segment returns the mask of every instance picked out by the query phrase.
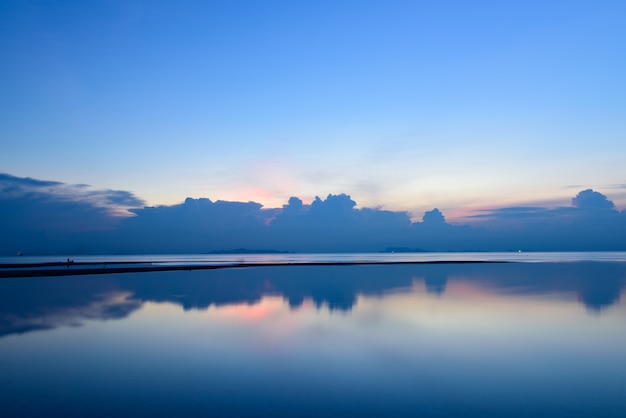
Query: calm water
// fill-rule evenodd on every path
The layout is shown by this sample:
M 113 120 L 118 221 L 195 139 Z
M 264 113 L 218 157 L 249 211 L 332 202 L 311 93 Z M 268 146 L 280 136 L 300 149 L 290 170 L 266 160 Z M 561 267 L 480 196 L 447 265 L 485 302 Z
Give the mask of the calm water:
M 0 280 L 0 416 L 251 416 L 292 417 L 296 416 L 527 417 L 626 417 L 626 306 L 623 295 L 626 284 L 626 262 L 574 262 L 463 265 L 291 266 L 215 270 Z
M 585 261 L 603 261 L 626 262 L 626 252 L 464 252 L 460 253 L 450 252 L 427 252 L 423 253 L 334 253 L 288 254 L 205 254 L 135 255 L 105 255 L 87 256 L 83 255 L 55 256 L 26 256 L 0 257 L 0 268 L 4 264 L 18 263 L 23 264 L 33 263 L 62 262 L 69 258 L 76 262 L 85 262 L 102 265 L 112 262 L 170 264 L 204 264 L 208 265 L 252 263 L 256 264 L 269 263 L 289 264 L 331 262 L 341 263 L 360 262 L 403 262 L 410 261 L 417 262 L 440 261 L 496 261 L 519 262 L 562 262 Z

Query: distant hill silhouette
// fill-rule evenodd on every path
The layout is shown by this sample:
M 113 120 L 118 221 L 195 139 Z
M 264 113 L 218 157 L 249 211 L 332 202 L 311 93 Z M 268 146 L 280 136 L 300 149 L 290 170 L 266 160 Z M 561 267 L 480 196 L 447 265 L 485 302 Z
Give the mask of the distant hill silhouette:
M 226 250 L 215 250 L 207 252 L 206 254 L 217 254 L 215 255 L 222 254 L 226 255 L 229 254 L 287 254 L 292 252 L 286 251 L 282 251 L 269 249 L 269 250 L 258 249 L 254 249 L 236 248 L 238 249 Z

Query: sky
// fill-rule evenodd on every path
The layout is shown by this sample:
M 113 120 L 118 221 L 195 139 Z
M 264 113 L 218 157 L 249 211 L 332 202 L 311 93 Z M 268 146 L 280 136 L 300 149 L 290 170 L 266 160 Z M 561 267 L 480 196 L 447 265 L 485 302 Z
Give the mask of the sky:
M 579 191 L 592 188 L 606 196 L 622 211 L 626 206 L 626 1 L 315 1 L 5 1 L 0 2 L 0 174 L 131 193 L 149 205 L 176 205 L 188 197 L 261 203 L 265 208 L 280 208 L 294 195 L 308 205 L 318 196 L 347 193 L 359 206 L 409 212 L 414 220 L 437 206 L 449 220 L 468 219 L 483 210 L 522 206 L 565 207 Z

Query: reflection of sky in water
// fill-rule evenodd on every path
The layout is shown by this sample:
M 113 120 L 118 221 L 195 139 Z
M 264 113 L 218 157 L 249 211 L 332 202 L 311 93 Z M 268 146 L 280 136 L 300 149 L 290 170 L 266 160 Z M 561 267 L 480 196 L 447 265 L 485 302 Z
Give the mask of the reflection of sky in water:
M 236 271 L 158 273 L 97 277 L 6 280 L 1 282 L 0 327 L 0 387 L 4 396 L 0 406 L 1 416 L 22 415 L 133 415 L 140 411 L 150 415 L 211 414 L 262 416 L 362 415 L 367 416 L 622 416 L 626 410 L 626 307 L 620 297 L 626 282 L 626 266 L 619 264 L 544 265 L 414 266 L 342 267 L 245 269 Z

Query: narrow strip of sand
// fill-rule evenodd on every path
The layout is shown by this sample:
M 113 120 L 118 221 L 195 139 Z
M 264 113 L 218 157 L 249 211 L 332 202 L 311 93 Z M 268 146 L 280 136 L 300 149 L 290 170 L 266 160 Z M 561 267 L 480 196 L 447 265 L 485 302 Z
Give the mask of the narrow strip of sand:
M 206 270 L 237 268 L 267 267 L 302 266 L 345 266 L 368 265 L 408 265 L 431 264 L 478 264 L 511 263 L 511 261 L 468 260 L 462 261 L 453 260 L 447 261 L 438 260 L 436 261 L 392 261 L 388 262 L 378 261 L 325 262 L 274 263 L 248 263 L 226 264 L 190 264 L 166 265 L 148 262 L 122 262 L 100 263 L 74 263 L 67 265 L 63 263 L 39 263 L 46 265 L 21 264 L 19 268 L 0 268 L 0 278 L 54 277 L 63 276 L 133 273 L 163 271 Z M 63 268 L 36 268 L 39 267 L 53 267 L 65 267 Z M 88 267 L 97 265 L 102 267 Z

